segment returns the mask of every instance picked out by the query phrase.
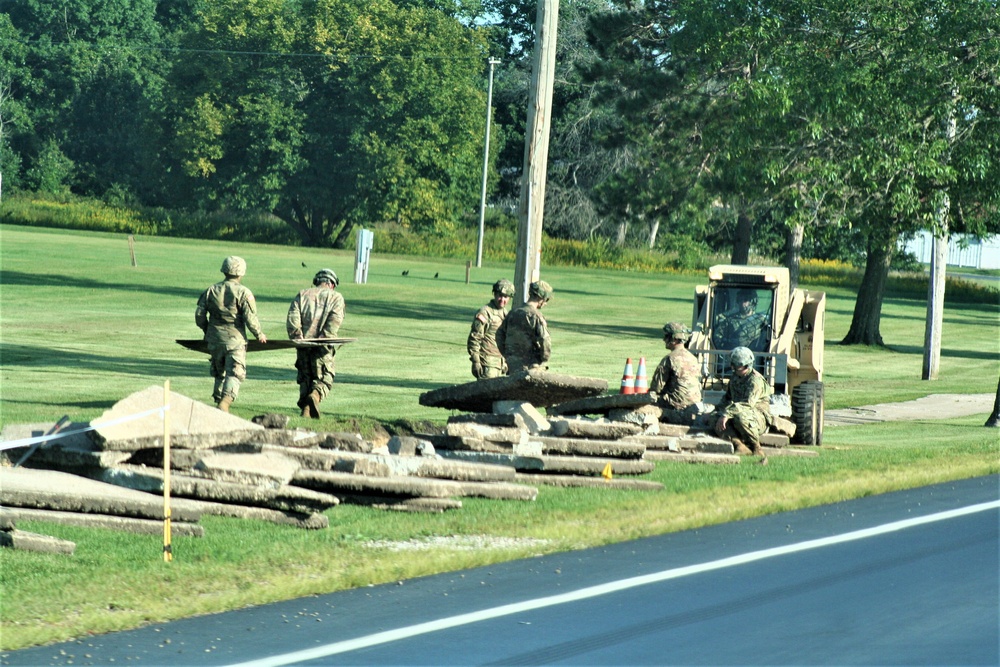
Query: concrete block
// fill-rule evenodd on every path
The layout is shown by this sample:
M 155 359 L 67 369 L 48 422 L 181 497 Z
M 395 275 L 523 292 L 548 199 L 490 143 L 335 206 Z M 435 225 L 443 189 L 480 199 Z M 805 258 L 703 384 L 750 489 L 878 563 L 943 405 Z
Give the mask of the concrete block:
M 535 435 L 549 432 L 551 428 L 548 420 L 532 404 L 521 401 L 510 401 L 504 400 L 494 402 L 493 407 L 494 412 L 500 414 L 512 414 L 520 417 L 525 429 L 531 434 Z

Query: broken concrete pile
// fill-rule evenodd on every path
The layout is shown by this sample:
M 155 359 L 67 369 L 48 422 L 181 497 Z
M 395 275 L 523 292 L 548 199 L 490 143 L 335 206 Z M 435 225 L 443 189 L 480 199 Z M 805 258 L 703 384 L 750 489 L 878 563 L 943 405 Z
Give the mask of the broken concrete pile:
M 716 437 L 706 429 L 661 423 L 655 394 L 607 394 L 608 382 L 534 370 L 511 376 L 478 381 L 427 392 L 419 397 L 422 405 L 467 411 L 449 417 L 445 435 L 425 435 L 441 455 L 456 460 L 497 463 L 514 467 L 518 473 L 517 479 L 535 484 L 558 484 L 579 486 L 602 482 L 601 477 L 639 475 L 651 472 L 656 461 L 708 463 L 739 463 L 731 442 Z M 763 441 L 771 453 L 814 454 L 797 450 L 785 450 L 790 438 L 780 434 L 768 434 Z M 657 483 L 639 480 L 615 480 L 619 488 L 660 488 Z M 545 417 L 538 409 L 545 407 Z
M 43 548 L 71 554 L 73 545 L 54 546 L 16 531 L 16 522 L 37 520 L 152 533 L 163 531 L 164 491 L 168 474 L 173 533 L 201 537 L 200 515 L 208 514 L 250 518 L 311 529 L 327 528 L 330 519 L 323 513 L 342 502 L 364 504 L 387 510 L 435 512 L 461 508 L 461 497 L 478 497 L 508 500 L 535 500 L 538 490 L 517 481 L 514 468 L 493 464 L 444 460 L 436 455 L 430 442 L 396 436 L 379 448 L 352 433 L 322 433 L 287 428 L 288 418 L 269 414 L 250 422 L 172 392 L 165 411 L 163 388 L 154 386 L 124 399 L 91 423 L 66 423 L 57 434 L 49 425 L 12 425 L 0 432 L 0 544 L 20 548 Z M 169 449 L 163 434 L 169 429 Z

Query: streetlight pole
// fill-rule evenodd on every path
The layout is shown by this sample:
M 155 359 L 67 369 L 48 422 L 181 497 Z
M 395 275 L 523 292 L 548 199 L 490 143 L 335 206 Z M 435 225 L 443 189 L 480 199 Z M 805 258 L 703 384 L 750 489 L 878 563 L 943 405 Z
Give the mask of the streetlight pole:
M 490 137 L 492 108 L 492 98 L 494 71 L 494 66 L 500 63 L 499 59 L 491 57 L 489 61 L 489 73 L 488 94 L 486 112 L 486 122 L 481 194 L 480 209 L 478 242 L 477 246 L 476 267 L 480 269 L 482 265 L 483 245 L 485 226 L 485 212 L 489 158 Z

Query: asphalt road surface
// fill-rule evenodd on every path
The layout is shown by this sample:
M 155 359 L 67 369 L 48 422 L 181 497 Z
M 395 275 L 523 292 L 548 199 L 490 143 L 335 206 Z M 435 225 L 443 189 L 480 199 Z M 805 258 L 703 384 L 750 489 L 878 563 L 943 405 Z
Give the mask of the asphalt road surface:
M 2 655 L 4 665 L 344 665 L 1000 665 L 1000 477 L 992 476 L 867 498 L 589 550 L 544 557 L 192 619 Z

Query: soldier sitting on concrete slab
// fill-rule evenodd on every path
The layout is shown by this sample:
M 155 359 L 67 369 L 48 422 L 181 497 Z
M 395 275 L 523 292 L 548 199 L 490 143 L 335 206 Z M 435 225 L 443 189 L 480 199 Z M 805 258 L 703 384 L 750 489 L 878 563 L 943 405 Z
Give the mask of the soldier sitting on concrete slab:
M 754 353 L 748 347 L 737 347 L 730 353 L 730 363 L 733 373 L 722 401 L 716 408 L 716 412 L 719 416 L 715 426 L 716 434 L 731 441 L 737 454 L 761 454 L 760 437 L 766 433 L 772 420 L 770 413 L 769 398 L 773 391 L 766 379 L 753 368 L 754 360 Z
M 653 374 L 648 390 L 657 395 L 657 405 L 663 409 L 659 421 L 673 424 L 692 425 L 701 410 L 702 393 L 701 388 L 701 374 L 698 359 L 685 347 L 692 334 L 690 328 L 679 322 L 671 322 L 663 326 L 665 348 L 670 351 L 660 362 Z

